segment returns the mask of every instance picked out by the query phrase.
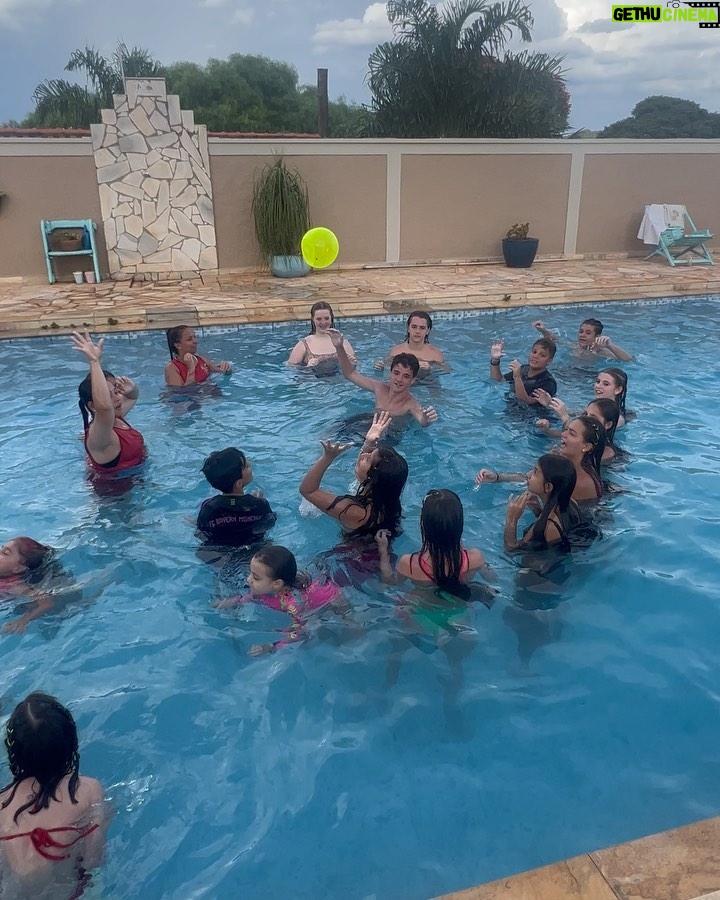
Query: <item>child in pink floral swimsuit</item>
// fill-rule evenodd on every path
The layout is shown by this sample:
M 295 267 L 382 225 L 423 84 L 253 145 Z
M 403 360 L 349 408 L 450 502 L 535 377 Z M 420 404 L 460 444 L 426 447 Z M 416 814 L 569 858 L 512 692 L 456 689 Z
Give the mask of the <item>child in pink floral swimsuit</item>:
M 277 545 L 268 545 L 256 553 L 250 561 L 250 570 L 247 581 L 251 594 L 233 597 L 216 604 L 220 608 L 227 608 L 249 602 L 255 602 L 272 609 L 287 613 L 293 621 L 287 632 L 287 637 L 273 643 L 253 644 L 249 651 L 250 655 L 257 656 L 276 651 L 279 647 L 306 638 L 305 624 L 310 614 L 337 601 L 341 594 L 338 586 L 332 582 L 312 582 L 307 572 L 298 571 L 296 559 L 287 548 Z

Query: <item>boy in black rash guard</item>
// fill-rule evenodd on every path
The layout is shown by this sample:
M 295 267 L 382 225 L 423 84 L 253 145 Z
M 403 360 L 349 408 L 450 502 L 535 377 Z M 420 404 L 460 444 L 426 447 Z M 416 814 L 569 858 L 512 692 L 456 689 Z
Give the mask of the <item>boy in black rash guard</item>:
M 253 475 L 250 462 L 240 450 L 232 447 L 211 454 L 204 462 L 202 471 L 211 486 L 222 493 L 203 502 L 198 515 L 197 528 L 213 544 L 232 546 L 250 545 L 263 539 L 266 531 L 274 525 L 276 517 L 266 500 L 262 497 L 244 493 L 244 488 L 252 481 Z
M 546 338 L 540 338 L 532 345 L 527 365 L 521 365 L 516 358 L 510 364 L 510 371 L 503 376 L 500 366 L 500 359 L 503 354 L 504 344 L 502 340 L 493 342 L 491 349 L 490 372 L 491 378 L 496 381 L 506 380 L 511 383 L 511 391 L 516 399 L 529 406 L 540 406 L 539 402 L 532 392 L 541 389 L 554 396 L 557 390 L 556 382 L 552 375 L 547 371 L 547 367 L 555 356 L 556 346 L 553 341 Z

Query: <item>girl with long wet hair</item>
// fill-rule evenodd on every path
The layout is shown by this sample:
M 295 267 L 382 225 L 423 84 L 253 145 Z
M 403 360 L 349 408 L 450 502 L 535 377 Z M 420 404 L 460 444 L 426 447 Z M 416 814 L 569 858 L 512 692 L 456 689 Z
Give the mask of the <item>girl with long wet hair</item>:
M 89 361 L 90 373 L 78 387 L 80 409 L 83 419 L 85 436 L 84 441 L 89 465 L 97 473 L 113 474 L 139 465 L 146 458 L 146 449 L 142 434 L 128 424 L 124 418 L 137 401 L 139 394 L 137 386 L 128 378 L 114 375 L 101 367 L 101 361 L 104 342 L 102 338 L 95 344 L 88 332 L 83 333 L 73 332 L 72 339 L 75 349 L 84 354 Z
M 579 520 L 579 511 L 572 498 L 577 479 L 575 467 L 570 460 L 557 454 L 544 454 L 527 475 L 527 491 L 508 500 L 504 533 L 504 546 L 507 551 L 526 550 L 545 550 L 552 545 L 565 549 L 569 549 L 568 532 Z M 525 509 L 531 509 L 537 516 L 536 520 L 519 539 L 517 529 L 519 521 Z
M 476 548 L 465 549 L 462 544 L 464 517 L 462 502 L 457 494 L 447 489 L 430 490 L 423 501 L 420 519 L 422 545 L 418 552 L 403 555 L 398 561 L 395 573 L 392 569 L 389 556 L 389 532 L 381 529 L 375 537 L 380 551 L 381 569 L 384 580 L 391 582 L 401 578 L 407 578 L 420 585 L 431 585 L 465 600 L 469 594 L 466 584 L 478 570 L 487 580 L 494 580 L 494 576 L 481 551 Z
M 377 446 L 379 439 L 393 420 L 386 412 L 375 413 L 355 466 L 355 473 L 360 486 L 354 495 L 337 495 L 321 487 L 322 477 L 335 459 L 351 448 L 351 443 L 342 444 L 330 441 L 321 441 L 323 452 L 304 477 L 300 485 L 300 494 L 322 512 L 338 520 L 349 539 L 373 535 L 380 529 L 387 529 L 393 538 L 401 531 L 402 510 L 400 497 L 408 476 L 407 461 L 393 449 Z
M 71 713 L 56 698 L 41 692 L 33 692 L 17 705 L 7 722 L 5 744 L 12 781 L 0 791 L 0 852 L 3 894 L 16 897 L 49 896 L 60 898 L 79 897 L 89 880 L 88 870 L 102 863 L 107 817 L 103 800 L 103 789 L 98 781 L 81 775 L 77 729 Z

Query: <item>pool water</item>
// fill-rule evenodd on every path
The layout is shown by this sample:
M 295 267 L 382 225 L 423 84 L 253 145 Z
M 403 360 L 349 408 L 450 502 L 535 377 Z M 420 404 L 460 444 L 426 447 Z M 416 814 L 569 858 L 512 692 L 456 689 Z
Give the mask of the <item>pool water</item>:
M 236 373 L 218 381 L 221 393 L 188 405 L 161 399 L 165 340 L 161 332 L 107 336 L 104 366 L 138 381 L 142 395 L 129 420 L 144 433 L 151 455 L 143 474 L 125 494 L 104 497 L 86 481 L 76 389 L 87 367 L 66 336 L 3 342 L 0 365 L 5 411 L 0 427 L 3 540 L 24 533 L 56 546 L 83 593 L 30 626 L 25 636 L 2 636 L 4 713 L 34 688 L 57 694 L 74 712 L 81 732 L 82 770 L 101 779 L 118 810 L 109 835 L 107 862 L 88 898 L 425 898 L 720 813 L 718 605 L 720 425 L 717 415 L 717 297 L 673 302 L 545 308 L 435 317 L 434 337 L 454 371 L 413 389 L 423 405 L 435 405 L 440 419 L 431 428 L 407 427 L 396 445 L 409 461 L 410 477 L 404 495 L 405 531 L 394 547 L 399 554 L 419 547 L 419 509 L 428 489 L 447 486 L 461 494 L 466 512 L 465 545 L 480 547 L 499 575 L 493 608 L 472 604 L 460 635 L 448 640 L 416 635 L 396 612 L 399 588 L 385 590 L 376 577 L 347 589 L 353 622 L 332 615 L 311 624 L 312 640 L 257 660 L 246 655 L 251 644 L 275 638 L 287 623 L 280 614 L 250 605 L 237 612 L 214 610 L 211 601 L 241 589 L 245 565 L 218 567 L 199 560 L 192 521 L 202 500 L 213 493 L 199 471 L 208 452 L 235 444 L 249 454 L 259 486 L 279 516 L 271 538 L 293 549 L 302 567 L 338 543 L 338 527 L 331 519 L 301 516 L 298 484 L 319 450 L 318 437 L 337 433 L 339 420 L 372 409 L 372 396 L 338 378 L 320 379 L 286 369 L 283 360 L 304 329 L 297 324 L 200 331 L 200 353 L 233 361 Z M 490 340 L 505 336 L 507 356 L 526 360 L 538 316 L 570 339 L 588 315 L 606 321 L 606 333 L 632 352 L 628 404 L 638 415 L 617 437 L 631 459 L 609 475 L 621 491 L 607 499 L 601 517 L 602 539 L 576 554 L 548 595 L 524 591 L 519 561 L 503 554 L 502 537 L 506 501 L 519 485 L 472 485 L 479 467 L 525 471 L 552 444 L 506 408 L 505 387 L 488 380 Z M 341 322 L 365 371 L 405 334 L 401 318 Z M 574 409 L 590 400 L 596 364 L 574 361 L 563 345 L 553 366 L 561 397 Z M 334 463 L 323 483 L 340 493 L 350 485 L 354 452 Z M 17 614 L 5 604 L 0 625 Z

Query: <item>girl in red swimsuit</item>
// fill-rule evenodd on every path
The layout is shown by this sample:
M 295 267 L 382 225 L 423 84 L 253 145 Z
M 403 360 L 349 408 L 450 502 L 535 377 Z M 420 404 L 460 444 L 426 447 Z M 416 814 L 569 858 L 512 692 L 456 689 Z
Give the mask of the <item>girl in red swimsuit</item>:
M 5 743 L 12 780 L 0 793 L 0 894 L 20 898 L 51 895 L 59 900 L 80 897 L 89 879 L 87 870 L 101 864 L 104 847 L 104 834 L 108 822 L 103 799 L 103 789 L 97 780 L 79 775 L 79 755 L 77 730 L 70 712 L 53 697 L 41 692 L 33 692 L 18 705 L 8 720 Z
M 204 357 L 197 355 L 197 338 L 193 327 L 181 325 L 167 330 L 166 335 L 171 361 L 165 366 L 165 380 L 167 385 L 173 387 L 181 387 L 199 384 L 207 380 L 211 373 L 231 374 L 232 370 L 231 364 L 225 360 L 217 364 Z
M 142 434 L 130 426 L 125 420 L 125 416 L 137 401 L 139 394 L 137 386 L 127 377 L 116 377 L 110 372 L 102 369 L 101 361 L 104 339 L 94 343 L 89 333 L 74 332 L 72 338 L 75 348 L 84 354 L 89 361 L 90 373 L 79 386 L 79 406 L 83 418 L 85 434 L 85 446 L 90 467 L 96 472 L 110 474 L 138 466 L 146 458 L 146 450 Z

